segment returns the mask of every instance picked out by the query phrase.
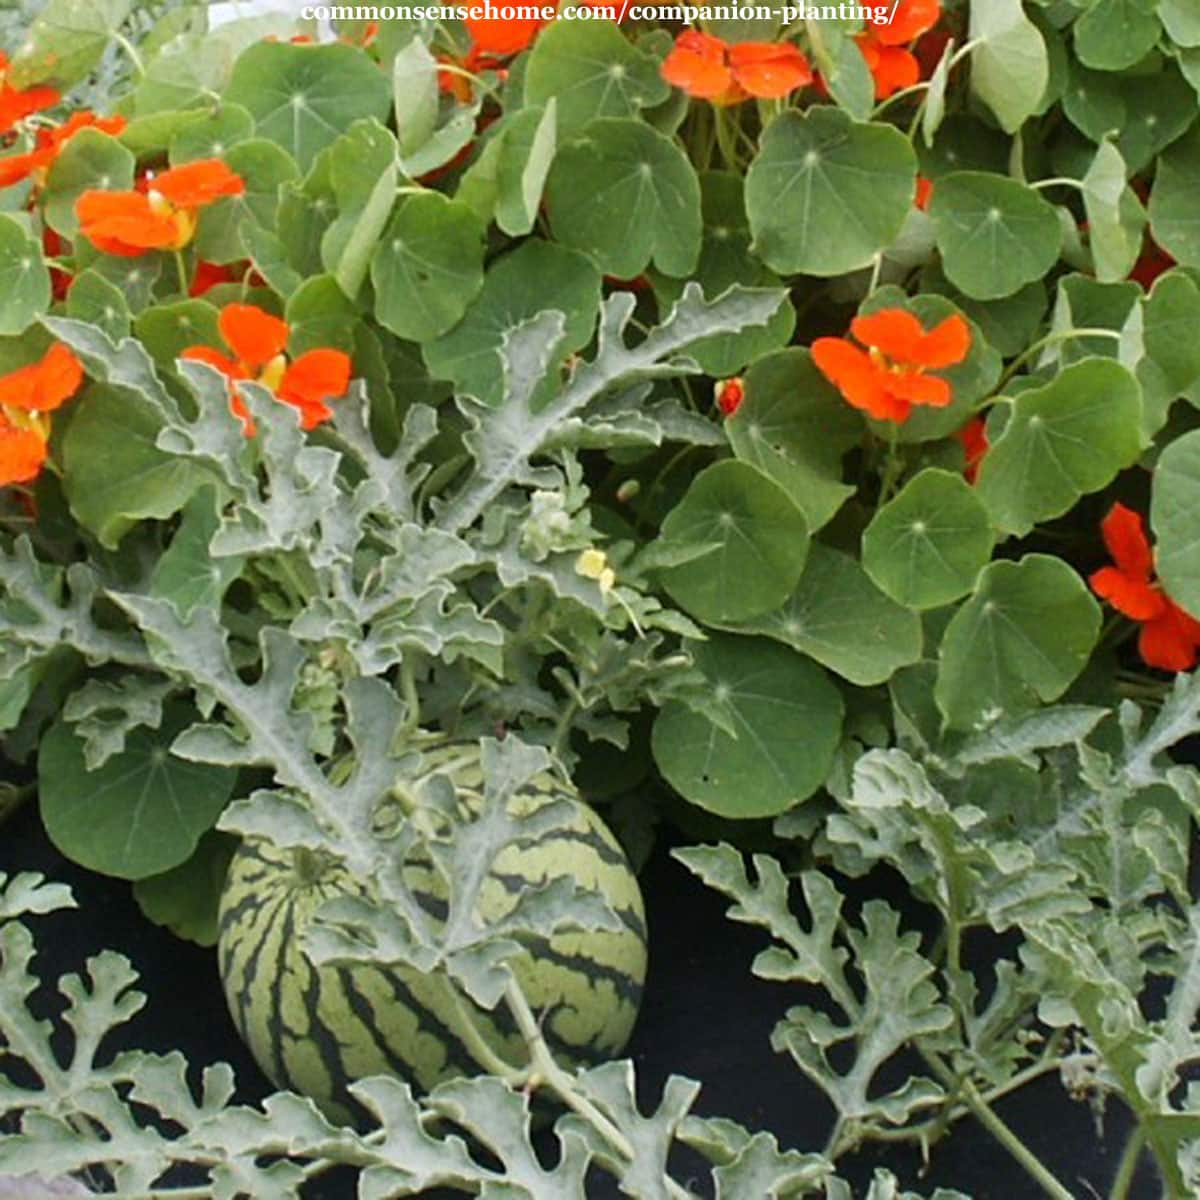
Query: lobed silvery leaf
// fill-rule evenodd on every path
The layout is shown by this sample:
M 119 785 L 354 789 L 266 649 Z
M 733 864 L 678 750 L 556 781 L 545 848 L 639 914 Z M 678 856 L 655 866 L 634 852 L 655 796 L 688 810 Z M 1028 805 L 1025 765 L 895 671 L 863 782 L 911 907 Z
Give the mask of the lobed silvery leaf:
M 932 965 L 919 951 L 920 934 L 899 932 L 899 915 L 884 902 L 873 900 L 864 905 L 860 928 L 849 927 L 846 934 L 856 968 L 863 980 L 864 998 L 848 1009 L 838 1000 L 846 1015 L 844 1023 L 803 1006 L 789 1010 L 772 1035 L 772 1047 L 790 1052 L 799 1066 L 826 1094 L 838 1110 L 840 1123 L 881 1120 L 899 1126 L 915 1113 L 940 1103 L 945 1095 L 940 1085 L 921 1076 L 910 1076 L 899 1086 L 880 1095 L 879 1072 L 904 1046 L 947 1031 L 954 1017 L 950 1008 L 941 1003 Z M 845 1044 L 854 1046 L 853 1063 L 846 1071 L 838 1070 L 834 1064 L 843 1060 Z
M 454 1080 L 438 1085 L 425 1102 L 431 1110 L 445 1116 L 490 1150 L 503 1166 L 503 1185 L 523 1200 L 587 1200 L 585 1185 L 591 1154 L 584 1140 L 562 1122 L 558 1126 L 560 1154 L 554 1168 L 543 1167 L 530 1144 L 531 1114 L 528 1096 L 514 1091 L 494 1077 L 482 1077 L 470 1080 Z
M 558 877 L 540 886 L 526 886 L 504 916 L 482 920 L 482 893 L 498 858 L 508 847 L 538 840 L 570 823 L 576 810 L 569 800 L 552 800 L 524 813 L 510 801 L 531 778 L 549 768 L 547 751 L 509 736 L 503 743 L 487 738 L 481 742 L 485 789 L 481 811 L 467 818 L 453 810 L 453 795 L 442 797 L 438 777 L 425 781 L 414 799 L 439 819 L 431 821 L 419 811 L 411 813 L 375 874 L 379 898 L 340 898 L 322 905 L 305 942 L 315 962 L 366 961 L 409 964 L 425 972 L 443 971 L 481 1007 L 492 1010 L 499 1002 L 512 977 L 506 964 L 531 939 L 548 938 L 565 929 L 618 931 L 622 926 L 617 915 L 599 894 L 581 889 L 572 878 Z M 405 862 L 414 851 L 426 855 L 444 882 L 447 900 L 444 914 L 432 915 L 418 901 L 406 877 Z
M 677 850 L 672 853 L 709 884 L 738 902 L 727 913 L 731 919 L 766 927 L 782 944 L 760 952 L 751 969 L 764 978 L 818 983 L 845 1016 L 842 1022 L 808 1007 L 791 1008 L 771 1039 L 776 1050 L 787 1050 L 836 1106 L 841 1123 L 877 1119 L 899 1124 L 919 1109 L 939 1103 L 944 1094 L 936 1083 L 917 1077 L 881 1097 L 871 1085 L 885 1063 L 909 1042 L 944 1032 L 953 1020 L 951 1010 L 941 1003 L 932 965 L 918 950 L 919 934 L 899 932 L 899 915 L 880 900 L 864 905 L 861 929 L 843 923 L 841 897 L 827 877 L 816 871 L 803 872 L 801 882 L 812 929 L 807 932 L 790 911 L 788 882 L 776 860 L 764 855 L 753 856 L 757 883 L 750 881 L 740 855 L 726 845 Z M 852 1066 L 845 1073 L 834 1068 L 846 1043 L 856 1047 Z M 851 980 L 850 964 L 864 985 L 862 997 Z
M 710 303 L 704 300 L 699 285 L 689 284 L 667 319 L 631 349 L 624 342 L 636 299 L 620 291 L 603 304 L 595 359 L 577 367 L 555 396 L 535 410 L 532 402 L 542 378 L 555 367 L 566 324 L 561 313 L 543 312 L 507 334 L 500 351 L 505 381 L 505 398 L 495 408 L 463 397 L 458 401 L 471 428 L 463 437 L 477 465 L 473 475 L 434 510 L 437 526 L 453 533 L 470 527 L 507 488 L 518 483 L 542 487 L 547 475 L 532 465 L 566 421 L 586 418 L 586 410 L 612 388 L 642 379 L 695 372 L 697 367 L 679 353 L 701 338 L 766 322 L 783 301 L 782 291 L 734 287 Z
M 658 1108 L 649 1116 L 642 1116 L 638 1106 L 633 1065 L 627 1060 L 603 1064 L 578 1074 L 577 1081 L 580 1092 L 604 1113 L 624 1138 L 626 1152 L 621 1154 L 591 1125 L 575 1114 L 569 1114 L 560 1119 L 556 1127 L 560 1134 L 572 1133 L 590 1150 L 593 1156 L 616 1175 L 625 1194 L 640 1200 L 674 1200 L 679 1195 L 677 1184 L 673 1192 L 667 1164 L 671 1146 L 700 1089 L 699 1083 L 674 1074 L 667 1079 Z
M 141 639 L 134 634 L 111 630 L 97 623 L 91 610 L 102 585 L 95 569 L 77 562 L 65 570 L 38 562 L 29 539 L 23 536 L 16 540 L 10 553 L 0 546 L 0 598 L 10 602 L 0 605 L 0 637 L 11 646 L 23 647 L 37 655 L 46 654 L 64 645 L 75 648 L 92 663 L 113 662 L 145 668 L 153 665 Z
M 110 758 L 124 749 L 127 735 L 140 726 L 156 730 L 162 723 L 163 702 L 177 690 L 178 685 L 172 680 L 148 678 L 144 675 L 127 674 L 112 683 L 92 677 L 67 698 L 62 717 L 75 726 L 75 733 L 83 742 L 85 762 L 89 771 L 98 769 Z
M 1030 766 L 1039 764 L 1035 752 L 1051 747 L 1071 745 L 1086 738 L 1106 715 L 1106 709 L 1088 706 L 1056 705 L 1035 712 L 1001 719 L 981 731 L 971 734 L 955 751 L 954 762 L 966 766 L 1010 758 Z
M 1175 676 L 1171 692 L 1166 698 L 1153 721 L 1143 735 L 1127 747 L 1123 770 L 1126 780 L 1136 788 L 1160 780 L 1164 766 L 1162 758 L 1174 745 L 1200 730 L 1200 671 Z
M 45 877 L 39 872 L 21 872 L 12 877 L 0 871 L 0 921 L 7 921 L 26 914 L 43 914 L 77 906 L 70 889 L 62 884 L 45 882 Z
M 115 592 L 112 598 L 136 618 L 162 666 L 212 695 L 236 725 L 202 725 L 183 732 L 173 744 L 173 752 L 196 760 L 272 767 L 279 783 L 304 802 L 328 833 L 330 844 L 360 877 L 372 877 L 386 851 L 370 832 L 372 813 L 393 782 L 404 755 L 392 752 L 403 719 L 402 706 L 392 690 L 377 679 L 353 679 L 345 687 L 347 737 L 357 751 L 352 774 L 342 783 L 331 782 L 309 748 L 310 715 L 291 708 L 306 655 L 295 639 L 276 627 L 265 628 L 261 634 L 262 670 L 254 684 L 244 683 L 230 657 L 227 635 L 212 612 L 200 609 L 185 623 L 169 604 L 146 596 Z M 288 822 L 280 822 L 278 832 L 285 837 L 294 836 Z
M 823 1190 L 832 1170 L 831 1164 L 822 1156 L 789 1150 L 781 1152 L 774 1136 L 765 1132 L 759 1132 L 749 1138 L 733 1160 L 714 1169 L 713 1176 L 716 1186 L 716 1200 L 738 1200 L 749 1196 L 762 1197 L 766 1200 L 777 1200 L 811 1193 L 817 1195 Z
M 858 1004 L 853 992 L 845 984 L 844 970 L 849 953 L 837 943 L 843 899 L 829 880 L 818 872 L 805 872 L 800 879 L 812 927 L 807 932 L 790 910 L 789 883 L 776 859 L 759 853 L 753 856 L 756 881 L 750 879 L 740 853 L 724 843 L 714 846 L 692 847 L 671 851 L 673 856 L 711 887 L 737 902 L 727 912 L 729 919 L 765 928 L 781 945 L 764 950 L 755 958 L 753 971 L 766 979 L 807 981 L 827 988 L 838 1002 L 852 1007 Z

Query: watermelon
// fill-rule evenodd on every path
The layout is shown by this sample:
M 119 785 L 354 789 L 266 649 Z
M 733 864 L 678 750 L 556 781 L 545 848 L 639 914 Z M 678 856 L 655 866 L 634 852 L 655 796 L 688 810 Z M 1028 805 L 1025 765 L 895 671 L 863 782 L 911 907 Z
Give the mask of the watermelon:
M 473 1014 L 491 1049 L 518 1066 L 527 1060 L 524 1043 L 504 1005 L 489 1013 L 451 992 L 448 980 L 404 966 L 344 965 L 315 967 L 301 951 L 303 933 L 316 910 L 331 897 L 366 894 L 369 886 L 333 860 L 302 848 L 280 850 L 265 840 L 246 839 L 232 858 L 220 902 L 218 958 L 225 995 L 234 1022 L 263 1071 L 275 1084 L 309 1096 L 332 1118 L 353 1121 L 363 1114 L 346 1089 L 356 1078 L 391 1073 L 423 1091 L 452 1076 L 477 1074 L 482 1070 L 462 1036 L 457 1000 Z M 555 1055 L 567 1065 L 592 1065 L 618 1055 L 628 1041 L 638 1011 L 646 967 L 645 917 L 639 886 L 618 843 L 596 813 L 556 776 L 546 772 L 527 783 L 509 802 L 520 809 L 566 798 L 575 809 L 571 821 L 528 844 L 507 847 L 496 859 L 482 893 L 482 918 L 500 917 L 510 910 L 521 888 L 569 875 L 581 888 L 599 891 L 622 920 L 622 930 L 563 933 L 531 944 L 511 965 Z M 482 804 L 483 776 L 477 743 L 444 744 L 425 754 L 426 776 L 446 774 L 468 808 Z M 435 916 L 445 912 L 445 887 L 427 860 L 409 860 L 404 875 L 423 907 Z

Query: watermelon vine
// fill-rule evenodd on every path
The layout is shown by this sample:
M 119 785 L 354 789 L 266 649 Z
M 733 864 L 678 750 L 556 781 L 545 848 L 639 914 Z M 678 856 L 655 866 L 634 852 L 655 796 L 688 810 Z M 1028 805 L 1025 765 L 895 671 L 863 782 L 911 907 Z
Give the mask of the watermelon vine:
M 1200 23 L 1191 0 L 913 0 L 867 5 L 486 14 L 235 13 L 185 0 L 20 0 L 0 13 L 0 822 L 30 812 L 62 857 L 130 885 L 145 915 L 214 950 L 212 994 L 277 1090 L 259 1109 L 240 1105 L 230 1069 L 103 1046 L 143 1005 L 129 961 L 107 950 L 61 981 L 62 1020 L 41 1017 L 32 929 L 72 898 L 13 858 L 0 878 L 0 1186 L 151 1198 L 296 1196 L 347 1166 L 362 1197 L 418 1196 L 436 1187 L 502 1200 L 572 1200 L 609 1185 L 642 1200 L 912 1199 L 923 1182 L 863 1161 L 896 1148 L 935 1159 L 939 1142 L 970 1125 L 1003 1148 L 1021 1185 L 1062 1200 L 1080 1189 L 1181 1200 L 1200 1191 L 1200 1094 L 1191 1083 L 1200 1005 L 1200 910 L 1190 869 L 1200 802 L 1189 741 L 1200 729 L 1200 224 Z M 664 839 L 677 861 L 769 939 L 750 971 L 796 990 L 769 1041 L 831 1120 L 821 1146 L 781 1148 L 774 1132 L 692 1112 L 700 1083 L 671 1074 L 647 1112 L 627 1047 L 644 989 L 655 906 L 636 873 Z M 1078 1183 L 1007 1120 L 1009 1097 L 1056 1077 L 1071 1101 L 1116 1113 L 1123 1146 Z

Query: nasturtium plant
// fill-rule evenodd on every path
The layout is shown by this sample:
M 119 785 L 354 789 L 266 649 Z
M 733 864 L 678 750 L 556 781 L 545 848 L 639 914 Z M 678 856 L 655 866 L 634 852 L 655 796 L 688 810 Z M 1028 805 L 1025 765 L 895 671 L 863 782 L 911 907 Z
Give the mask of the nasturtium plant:
M 701 1155 L 715 1199 L 918 1200 L 922 1180 L 858 1166 L 898 1143 L 928 1155 L 970 1119 L 1011 1154 L 1015 1176 L 997 1188 L 1070 1200 L 1076 1184 L 1019 1138 L 994 1107 L 1029 1082 L 1058 1074 L 1072 1100 L 1123 1113 L 1129 1140 L 1078 1187 L 1183 1200 L 1200 1190 L 1200 1095 L 1187 1082 L 1195 1057 L 1198 902 L 1190 873 L 1200 793 L 1187 742 L 1200 731 L 1200 23 L 1189 0 L 908 0 L 860 9 L 676 14 L 616 7 L 504 17 L 254 13 L 166 0 L 30 0 L 0 10 L 0 821 L 26 801 L 64 858 L 127 882 L 147 918 L 217 951 L 232 1012 L 280 1088 L 262 1112 L 242 1107 L 226 1067 L 195 1074 L 180 1056 L 105 1055 L 101 1041 L 140 1005 L 130 964 L 108 951 L 63 981 L 65 1030 L 35 1016 L 32 926 L 71 896 L 22 867 L 0 880 L 0 1188 L 56 1163 L 48 1188 L 288 1196 L 328 1168 L 348 1166 L 363 1194 L 583 1198 L 602 1173 L 628 1197 L 683 1199 L 674 1143 Z M 675 1074 L 651 1105 L 623 1049 L 645 974 L 645 922 L 632 869 L 661 844 L 770 938 L 751 970 L 796 992 L 771 1036 L 832 1116 L 822 1147 L 780 1147 L 774 1132 L 691 1112 L 698 1084 Z M 238 892 L 253 855 L 306 895 L 276 927 L 266 887 Z M 259 933 L 291 966 L 245 951 Z

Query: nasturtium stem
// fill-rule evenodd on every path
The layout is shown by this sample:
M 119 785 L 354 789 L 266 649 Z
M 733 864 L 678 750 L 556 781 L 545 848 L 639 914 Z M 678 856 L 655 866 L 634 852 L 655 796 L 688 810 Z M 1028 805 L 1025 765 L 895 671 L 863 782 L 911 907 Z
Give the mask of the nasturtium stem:
M 459 76 L 469 81 L 486 93 L 499 104 L 503 105 L 503 100 L 498 91 L 480 76 L 456 64 L 447 62 L 439 62 L 437 68 L 438 73 L 445 73 Z
M 136 48 L 126 37 L 119 33 L 113 32 L 111 36 L 113 40 L 129 58 L 137 78 L 139 82 L 145 75 L 145 69 L 141 58 Z
M 1087 337 L 1100 337 L 1120 342 L 1122 335 L 1119 331 L 1103 328 L 1075 328 L 1049 333 L 1031 345 L 1008 366 L 1000 381 L 998 392 L 1009 382 L 1019 369 L 1033 359 L 1042 349 L 1060 342 Z
M 883 254 L 880 252 L 873 257 L 872 270 L 867 293 L 868 297 L 873 294 L 878 287 L 883 263 Z
M 1036 181 L 1028 185 L 1031 188 L 1037 190 L 1058 186 L 1072 187 L 1081 191 L 1085 189 L 1081 180 L 1065 177 L 1053 177 Z
M 730 120 L 729 109 L 713 105 L 713 109 L 717 142 L 719 146 L 724 166 L 733 171 L 739 171 L 736 139 L 732 135 Z
M 901 458 L 898 452 L 898 427 L 895 422 L 888 422 L 888 429 L 887 452 L 876 505 L 876 513 L 880 510 L 890 497 L 893 488 L 902 468 Z
M 923 81 L 896 91 L 878 104 L 872 112 L 872 120 L 878 119 L 881 113 L 893 104 L 912 95 L 927 91 L 929 87 L 928 81 Z
M 187 300 L 190 290 L 189 278 L 183 252 L 177 248 L 174 252 L 178 284 L 182 300 Z

